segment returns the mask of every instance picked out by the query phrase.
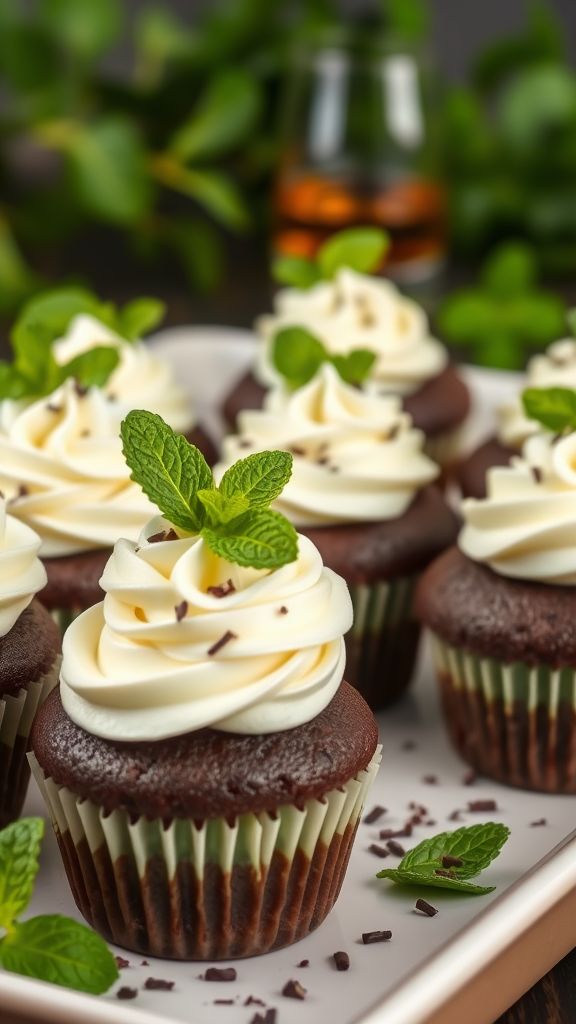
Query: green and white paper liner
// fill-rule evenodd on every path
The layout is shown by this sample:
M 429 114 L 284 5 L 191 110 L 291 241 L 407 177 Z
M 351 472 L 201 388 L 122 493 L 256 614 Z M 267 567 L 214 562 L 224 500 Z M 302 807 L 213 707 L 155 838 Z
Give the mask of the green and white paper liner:
M 232 823 L 221 817 L 200 822 L 178 818 L 166 824 L 160 820 L 132 819 L 125 811 L 115 810 L 109 814 L 46 777 L 32 753 L 30 765 L 49 809 L 75 900 L 84 917 L 108 940 L 139 953 L 182 959 L 226 959 L 261 954 L 297 941 L 322 922 L 339 894 L 365 798 L 379 766 L 382 749 L 378 747 L 368 767 L 339 789 L 329 792 L 324 798 L 308 800 L 302 809 L 292 805 L 280 806 L 275 813 L 243 814 Z
M 411 678 L 419 640 L 420 627 L 412 612 L 414 588 L 417 576 L 381 581 L 371 585 L 348 583 L 353 605 L 353 626 L 345 638 L 347 655 L 345 678 L 358 689 L 373 710 L 378 710 L 392 703 L 404 692 Z
M 16 694 L 0 696 L 0 829 L 20 815 L 26 793 L 30 772 L 26 756 L 32 723 L 38 709 L 58 681 L 61 657 L 59 655 L 52 668 L 37 680 L 29 683 Z
M 452 647 L 434 635 L 434 657 L 440 682 L 443 707 L 451 739 L 463 758 L 481 773 L 509 785 L 553 793 L 576 793 L 576 669 L 568 667 L 556 669 L 544 665 L 532 666 L 520 662 L 504 663 Z

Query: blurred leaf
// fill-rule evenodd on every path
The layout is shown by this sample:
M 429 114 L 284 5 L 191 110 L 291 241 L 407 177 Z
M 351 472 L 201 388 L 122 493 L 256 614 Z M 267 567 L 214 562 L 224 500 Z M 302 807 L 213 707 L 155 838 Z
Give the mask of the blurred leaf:
M 571 308 L 566 315 L 566 319 L 570 333 L 573 338 L 576 338 L 576 308 Z
M 238 230 L 244 230 L 249 225 L 249 213 L 239 190 L 232 178 L 222 172 L 210 169 L 184 169 L 173 186 L 193 198 L 218 221 L 225 226 Z
M 129 302 L 117 312 L 117 327 L 119 335 L 129 340 L 138 340 L 154 329 L 162 320 L 165 314 L 165 303 L 158 299 L 149 297 L 140 297 Z
M 253 130 L 261 111 L 261 95 L 256 81 L 244 71 L 231 69 L 224 71 L 209 84 L 189 120 L 179 128 L 169 144 L 169 150 L 183 161 L 217 156 L 237 145 Z
M 501 335 L 495 334 L 477 343 L 474 349 L 474 360 L 478 365 L 488 366 L 500 369 L 513 370 L 521 369 L 525 363 L 523 347 L 516 342 L 507 334 Z
M 437 316 L 437 321 L 440 333 L 444 338 L 455 344 L 471 344 L 479 337 L 489 337 L 495 326 L 494 320 L 493 307 L 492 301 L 477 289 L 462 289 L 449 296 L 441 303 Z
M 274 261 L 272 267 L 272 275 L 275 281 L 281 284 L 302 289 L 307 289 L 322 279 L 317 266 L 314 261 L 301 257 L 285 255 L 277 257 Z
M 492 44 L 485 48 L 476 62 L 472 73 L 473 81 L 482 90 L 492 90 L 507 79 L 526 68 L 543 61 L 557 62 L 562 59 L 564 51 L 562 26 L 547 2 L 532 2 L 530 9 L 526 29 L 517 35 L 498 39 Z
M 546 142 L 546 136 L 553 130 L 569 125 L 576 126 L 576 77 L 570 69 L 552 65 L 542 65 L 528 69 L 513 79 L 501 96 L 498 108 L 499 123 L 507 144 L 522 151 L 533 149 Z
M 135 23 L 136 79 L 150 87 L 154 85 L 162 75 L 166 64 L 184 57 L 189 53 L 192 45 L 192 33 L 170 10 L 162 6 L 146 7 L 139 15 Z
M 526 244 L 511 242 L 500 247 L 490 255 L 483 268 L 481 276 L 482 283 L 487 291 L 497 296 L 507 296 L 530 289 L 535 283 L 537 271 L 536 257 L 534 251 Z
M 38 279 L 26 263 L 19 249 L 8 224 L 4 219 L 0 217 L 0 312 L 12 312 L 38 285 Z
M 393 32 L 407 39 L 418 40 L 425 37 L 429 29 L 430 13 L 428 3 L 424 0 L 381 0 L 382 9 Z
M 12 89 L 25 95 L 45 88 L 50 90 L 55 79 L 59 79 L 61 72 L 60 57 L 52 39 L 39 25 L 23 21 L 15 21 L 0 25 L 0 74 Z
M 341 267 L 348 267 L 360 273 L 369 273 L 376 270 L 389 246 L 389 237 L 385 231 L 374 227 L 356 227 L 342 230 L 330 236 L 319 248 L 316 259 L 323 278 L 331 279 Z
M 557 295 L 543 291 L 539 291 L 523 296 L 517 307 L 513 306 L 509 315 L 509 326 L 521 339 L 525 345 L 536 348 L 543 347 L 563 334 L 565 330 L 566 308 L 564 301 Z
M 152 197 L 151 182 L 148 173 L 146 153 L 137 131 L 131 122 L 119 116 L 111 116 L 89 124 L 79 125 L 66 144 L 66 151 L 69 159 L 72 183 L 85 208 L 102 219 L 121 224 L 128 224 L 136 221 L 148 210 Z
M 115 0 L 41 0 L 38 15 L 56 40 L 76 56 L 83 59 L 94 58 L 99 55 L 119 37 L 122 27 L 123 5 Z
M 476 174 L 479 167 L 489 165 L 494 158 L 495 146 L 494 134 L 485 111 L 478 97 L 468 89 L 461 87 L 450 90 L 445 100 L 442 115 L 442 134 L 446 158 L 451 167 L 456 167 L 460 170 L 473 169 Z
M 212 292 L 221 281 L 224 268 L 224 253 L 222 241 L 214 226 L 206 221 L 198 220 L 180 220 L 170 225 L 169 240 L 180 259 L 189 281 L 202 292 Z

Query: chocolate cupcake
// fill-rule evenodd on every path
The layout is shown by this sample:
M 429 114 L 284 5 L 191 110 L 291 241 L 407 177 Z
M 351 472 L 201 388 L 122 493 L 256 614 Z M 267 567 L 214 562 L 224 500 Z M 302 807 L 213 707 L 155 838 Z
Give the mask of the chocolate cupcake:
M 432 632 L 445 718 L 453 744 L 465 760 L 479 772 L 513 786 L 558 793 L 576 793 L 576 562 L 574 539 L 576 516 L 576 433 L 555 441 L 550 435 L 536 435 L 525 444 L 523 458 L 516 458 L 511 466 L 488 471 L 488 498 L 463 502 L 464 527 L 457 547 L 444 554 L 425 574 L 417 591 L 417 612 Z
M 411 427 L 409 417 L 401 409 L 399 399 L 366 393 L 343 382 L 333 365 L 325 364 L 308 384 L 292 392 L 280 387 L 269 392 L 263 410 L 245 411 L 239 415 L 240 433 L 224 440 L 222 461 L 215 470 L 217 476 L 240 454 L 272 447 L 290 451 L 294 457 L 292 477 L 274 506 L 318 546 L 325 564 L 344 577 L 350 589 L 354 608 L 354 624 L 346 637 L 347 657 L 346 678 L 357 687 L 374 710 L 392 703 L 408 686 L 418 648 L 419 625 L 413 614 L 412 598 L 415 581 L 430 562 L 456 539 L 457 520 L 432 481 L 438 477 L 438 468 L 423 452 L 423 434 Z
M 144 954 L 189 959 L 225 959 L 263 953 L 295 941 L 320 924 L 338 896 L 364 799 L 378 762 L 376 722 L 361 697 L 342 680 L 345 653 L 342 635 L 350 625 L 352 610 L 345 582 L 323 566 L 318 550 L 265 504 L 281 487 L 289 464 L 280 452 L 240 462 L 216 492 L 206 469 L 180 445 L 177 450 L 196 486 L 187 493 L 187 510 L 161 487 L 175 519 L 193 524 L 193 535 L 161 518 L 151 522 L 138 542 L 118 541 L 101 580 L 106 599 L 78 617 L 66 632 L 60 691 L 45 706 L 34 727 L 34 769 L 51 814 L 74 896 L 86 919 L 109 940 Z M 168 436 L 166 465 L 179 478 Z
M 279 383 L 279 377 L 271 358 L 272 341 L 279 329 L 291 326 L 303 326 L 317 336 L 332 354 L 341 354 L 355 348 L 370 349 L 377 357 L 370 376 L 363 386 L 369 392 L 400 397 L 415 426 L 426 434 L 426 452 L 445 469 L 454 463 L 458 449 L 461 427 L 469 411 L 470 399 L 468 389 L 454 367 L 449 363 L 446 348 L 430 336 L 425 312 L 417 303 L 401 294 L 391 282 L 342 267 L 332 281 L 324 281 L 307 290 L 283 289 L 276 296 L 274 314 L 260 318 L 256 325 L 259 343 L 255 367 L 238 384 L 225 402 L 224 413 L 229 424 L 234 427 L 241 409 L 261 408 L 265 391 Z
M 60 640 L 58 631 L 46 610 L 33 597 L 44 585 L 46 574 L 37 555 L 41 541 L 29 528 L 6 514 L 6 502 L 1 498 L 0 503 L 0 829 L 17 818 L 22 809 L 29 777 L 29 767 L 26 759 L 31 725 L 36 711 L 56 683 L 60 660 Z

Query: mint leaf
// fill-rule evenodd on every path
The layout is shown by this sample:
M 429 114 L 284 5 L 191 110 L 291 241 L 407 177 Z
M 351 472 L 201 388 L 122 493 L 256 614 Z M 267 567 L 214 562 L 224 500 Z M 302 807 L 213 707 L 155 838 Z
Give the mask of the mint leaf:
M 37 872 L 41 841 L 44 833 L 44 821 L 40 818 L 23 818 L 0 831 L 0 928 L 10 929 L 15 919 L 26 907 L 31 897 Z
M 98 346 L 80 354 L 66 364 L 60 367 L 60 374 L 61 382 L 69 378 L 76 378 L 82 387 L 101 387 L 105 385 L 111 374 L 118 365 L 120 358 L 118 348 L 110 346 Z
M 29 388 L 29 380 L 13 366 L 3 361 L 0 364 L 0 399 L 8 398 L 17 399 L 21 398 L 28 394 Z
M 481 279 L 487 291 L 495 295 L 506 297 L 528 291 L 534 287 L 537 274 L 537 263 L 535 251 L 529 246 L 522 243 L 510 242 L 499 247 L 488 259 L 482 271 Z
M 494 891 L 494 886 L 482 887 L 457 878 L 448 878 L 443 876 L 424 874 L 415 870 L 411 871 L 398 868 L 396 869 L 385 869 L 377 873 L 377 878 L 387 878 L 399 885 L 434 887 L 442 888 L 473 895 L 483 895 Z
M 213 486 L 212 474 L 202 454 L 182 436 L 175 434 L 159 415 L 142 410 L 134 410 L 129 413 L 120 426 L 125 459 L 132 472 L 132 479 L 138 482 L 149 498 L 172 523 L 191 533 L 198 533 L 205 519 L 204 508 L 197 495 L 198 490 L 210 490 Z
M 219 486 L 219 491 L 223 497 L 230 499 L 238 495 L 245 497 L 251 509 L 264 509 L 278 497 L 291 477 L 293 458 L 289 453 L 281 451 L 266 451 L 252 454 L 238 461 L 224 473 Z
M 331 236 L 320 248 L 317 255 L 317 262 L 322 276 L 327 279 L 333 278 L 338 270 L 343 267 L 348 267 L 360 273 L 368 273 L 376 269 L 380 263 L 389 245 L 388 235 L 380 229 L 372 227 L 362 227 L 343 230 Z
M 32 325 L 36 330 L 40 325 L 54 341 L 65 334 L 71 322 L 79 314 L 89 314 L 109 326 L 111 321 L 111 307 L 99 301 L 90 290 L 78 287 L 64 287 L 40 293 L 30 300 L 23 308 L 14 326 L 11 336 L 14 349 L 18 352 L 18 335 Z
M 346 382 L 353 385 L 359 385 L 368 377 L 376 358 L 375 353 L 367 349 L 355 349 L 344 355 L 333 355 L 330 360 L 337 370 L 341 378 Z
M 442 857 L 449 856 L 461 859 L 463 865 L 449 868 L 460 880 L 473 877 L 490 864 L 500 851 L 510 834 L 510 830 L 505 825 L 498 823 L 485 823 L 471 826 L 465 826 L 453 832 L 445 832 L 423 841 L 405 855 L 399 866 L 400 870 L 424 872 L 443 868 Z
M 205 527 L 202 531 L 202 535 L 212 550 L 219 556 L 243 566 L 258 568 L 277 568 L 296 559 L 298 552 L 298 541 L 295 529 L 281 514 L 270 510 L 259 510 L 247 514 L 230 524 L 226 533 Z
M 576 391 L 565 388 L 550 388 L 544 389 L 531 388 L 524 390 L 522 400 L 525 412 L 530 419 L 535 420 L 556 434 L 566 429 L 576 430 Z
M 207 525 L 212 526 L 224 525 L 234 519 L 245 513 L 250 507 L 248 498 L 241 494 L 233 494 L 226 498 L 219 490 L 212 489 L 208 490 L 198 490 L 197 496 L 206 511 L 207 519 Z
M 572 337 L 576 339 L 576 308 L 573 308 L 567 311 L 566 317 L 569 329 Z
M 278 256 L 272 264 L 272 276 L 278 283 L 306 290 L 321 280 L 321 274 L 315 262 L 304 257 L 292 256 Z
M 165 303 L 158 299 L 146 297 L 140 297 L 126 304 L 117 314 L 117 331 L 124 338 L 131 341 L 138 340 L 151 331 L 160 323 L 165 314 Z
M 290 386 L 296 388 L 302 386 L 312 379 L 322 364 L 328 357 L 327 351 L 321 341 L 305 328 L 297 326 L 281 328 L 275 335 L 272 345 L 272 358 L 274 365 L 280 374 L 285 377 Z
M 118 969 L 114 958 L 103 940 L 94 932 L 82 924 L 60 915 L 41 915 L 19 924 L 0 941 L 0 962 L 6 970 L 88 993 L 99 994 L 104 993 L 118 977 Z

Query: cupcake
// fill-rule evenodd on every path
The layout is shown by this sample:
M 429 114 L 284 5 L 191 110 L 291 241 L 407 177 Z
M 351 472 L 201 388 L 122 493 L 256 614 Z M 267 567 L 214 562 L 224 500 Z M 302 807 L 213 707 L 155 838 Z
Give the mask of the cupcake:
M 527 417 L 519 393 L 516 398 L 504 404 L 497 412 L 498 421 L 497 432 L 471 453 L 458 469 L 458 481 L 464 497 L 484 498 L 486 494 L 486 473 L 490 467 L 507 465 L 514 455 L 519 455 L 526 440 L 539 431 L 539 424 Z M 534 356 L 528 364 L 525 386 L 537 388 L 561 387 L 576 388 L 576 339 L 566 338 L 553 343 L 545 353 Z
M 132 412 L 124 428 L 125 452 L 135 473 L 169 517 L 152 521 L 137 542 L 118 541 L 101 580 L 106 599 L 77 618 L 65 635 L 61 687 L 44 706 L 34 728 L 34 769 L 51 814 L 74 896 L 87 921 L 109 940 L 143 954 L 188 959 L 226 959 L 263 953 L 298 940 L 322 922 L 339 893 L 366 792 L 378 765 L 377 730 L 372 714 L 356 691 L 343 681 L 344 635 L 351 623 L 351 603 L 344 581 L 324 566 L 316 547 L 266 506 L 285 481 L 290 463 L 282 453 L 268 453 L 238 462 L 217 489 L 197 450 L 174 438 L 158 418 Z M 165 452 L 164 477 L 146 456 L 146 449 Z
M 424 435 L 412 427 L 409 415 L 402 411 L 400 399 L 366 392 L 344 382 L 334 366 L 326 362 L 308 384 L 293 391 L 278 386 L 266 395 L 264 409 L 239 413 L 239 433 L 223 440 L 222 462 L 215 469 L 217 476 L 241 454 L 273 447 L 293 453 L 293 475 L 274 506 L 317 546 L 325 564 L 344 577 L 349 586 L 354 607 L 354 624 L 346 636 L 348 680 L 358 688 L 374 710 L 388 705 L 404 691 L 410 679 L 418 647 L 419 627 L 412 610 L 413 587 L 421 571 L 456 538 L 456 518 L 433 483 L 440 470 L 423 451 Z
M 425 312 L 417 303 L 401 294 L 391 282 L 343 267 L 337 271 L 333 280 L 323 281 L 306 290 L 293 288 L 280 290 L 276 297 L 274 314 L 260 318 L 256 325 L 259 341 L 255 367 L 242 379 L 225 403 L 224 412 L 229 423 L 233 426 L 241 409 L 260 408 L 266 390 L 278 383 L 278 375 L 272 359 L 273 340 L 278 331 L 289 326 L 302 326 L 316 335 L 332 354 L 340 354 L 354 348 L 366 348 L 377 354 L 370 376 L 363 385 L 368 392 L 399 397 L 414 423 L 426 436 L 427 452 L 445 468 L 454 461 L 459 443 L 460 428 L 468 413 L 470 401 L 466 386 L 449 360 L 445 347 L 430 335 Z
M 422 578 L 417 595 L 417 611 L 432 633 L 445 717 L 452 742 L 463 758 L 477 771 L 509 785 L 555 793 L 576 793 L 576 728 L 573 715 L 576 704 L 576 549 L 573 542 L 576 517 L 576 432 L 559 438 L 543 433 L 527 440 L 521 457 L 514 458 L 510 466 L 491 468 L 487 476 L 488 497 L 463 502 L 464 526 L 457 545 L 439 558 Z
M 29 768 L 26 758 L 32 721 L 37 710 L 57 681 L 60 658 L 60 640 L 58 630 L 49 615 L 34 596 L 45 586 L 46 574 L 37 555 L 41 542 L 31 529 L 6 513 L 6 501 L 0 498 L 0 829 L 17 818 L 22 809 L 29 777 Z

